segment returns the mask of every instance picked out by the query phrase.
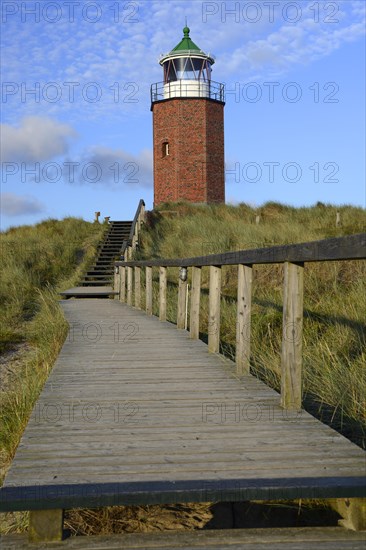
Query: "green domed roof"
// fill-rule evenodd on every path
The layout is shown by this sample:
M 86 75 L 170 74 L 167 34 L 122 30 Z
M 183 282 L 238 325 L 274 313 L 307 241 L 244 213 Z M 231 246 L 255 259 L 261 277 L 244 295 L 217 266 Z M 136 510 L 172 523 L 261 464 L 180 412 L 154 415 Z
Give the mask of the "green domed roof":
M 193 42 L 189 36 L 190 30 L 186 25 L 183 30 L 184 37 L 182 39 L 179 43 L 175 48 L 173 48 L 172 52 L 175 52 L 193 50 L 200 52 L 201 52 L 201 49 Z
M 159 61 L 160 65 L 162 65 L 168 60 L 172 58 L 192 56 L 194 57 L 207 59 L 209 63 L 214 64 L 215 61 L 213 56 L 202 51 L 191 39 L 189 35 L 190 31 L 187 25 L 183 28 L 183 33 L 184 35 L 181 41 L 168 53 L 162 54 Z

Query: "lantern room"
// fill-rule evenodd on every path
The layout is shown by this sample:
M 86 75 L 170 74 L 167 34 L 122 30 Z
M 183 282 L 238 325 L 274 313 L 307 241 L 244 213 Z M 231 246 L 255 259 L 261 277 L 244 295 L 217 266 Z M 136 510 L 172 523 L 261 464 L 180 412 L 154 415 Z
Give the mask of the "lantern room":
M 220 101 L 224 101 L 224 85 L 211 80 L 212 65 L 215 63 L 213 56 L 202 51 L 191 39 L 189 35 L 190 29 L 186 26 L 183 30 L 183 38 L 175 48 L 169 53 L 162 56 L 159 62 L 163 69 L 163 82 L 153 84 L 151 88 L 151 98 L 152 102 L 177 97 L 204 97 Z

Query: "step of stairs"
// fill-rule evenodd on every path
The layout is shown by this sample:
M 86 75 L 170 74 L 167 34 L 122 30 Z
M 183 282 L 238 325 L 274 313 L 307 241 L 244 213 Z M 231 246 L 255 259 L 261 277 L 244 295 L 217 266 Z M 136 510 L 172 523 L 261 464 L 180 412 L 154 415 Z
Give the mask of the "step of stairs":
M 81 280 L 81 286 L 107 286 L 111 284 L 111 279 L 101 279 L 97 281 L 86 281 L 85 278 L 82 282 Z
M 84 275 L 80 282 L 81 285 L 88 284 L 92 283 L 99 284 L 104 287 L 107 284 L 111 284 L 113 278 L 113 274 L 105 274 L 103 275 Z
M 89 271 L 84 275 L 87 276 L 101 276 L 107 278 L 113 276 L 113 274 L 114 272 L 110 270 L 92 270 L 94 271 Z

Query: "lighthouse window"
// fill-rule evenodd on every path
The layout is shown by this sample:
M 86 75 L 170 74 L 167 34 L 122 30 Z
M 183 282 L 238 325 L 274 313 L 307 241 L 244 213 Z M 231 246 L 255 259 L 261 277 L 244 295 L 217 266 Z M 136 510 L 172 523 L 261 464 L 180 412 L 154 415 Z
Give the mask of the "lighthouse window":
M 192 61 L 191 58 L 180 58 L 182 59 L 177 59 L 176 61 L 178 68 L 177 75 L 178 73 L 178 78 L 181 79 L 193 80 L 197 77 L 195 77 L 195 73 L 192 65 Z
M 206 60 L 202 60 L 204 61 L 197 59 L 194 60 L 194 66 L 195 70 L 199 75 L 198 77 L 200 80 L 209 81 L 211 77 L 211 67 L 210 63 Z
M 169 155 L 169 141 L 168 143 L 167 141 L 162 144 L 162 156 L 165 157 Z
M 169 63 L 164 65 L 165 77 L 165 82 L 176 81 L 177 79 L 177 77 L 173 61 L 169 61 Z
M 187 57 L 182 57 L 170 60 L 164 64 L 164 83 L 180 80 L 198 80 L 209 81 L 211 76 L 211 65 L 207 60 L 203 59 Z
M 193 66 L 196 73 L 197 74 L 196 78 L 198 79 L 202 79 L 203 75 L 203 71 L 204 61 L 203 61 L 200 59 L 193 59 Z

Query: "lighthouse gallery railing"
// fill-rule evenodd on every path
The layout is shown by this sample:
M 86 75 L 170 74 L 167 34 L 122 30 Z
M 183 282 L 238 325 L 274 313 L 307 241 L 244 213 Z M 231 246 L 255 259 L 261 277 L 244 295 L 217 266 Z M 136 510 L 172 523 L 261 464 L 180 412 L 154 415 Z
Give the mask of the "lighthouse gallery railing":
M 183 79 L 179 80 L 166 82 L 159 82 L 151 85 L 151 103 L 177 97 L 202 98 L 206 98 L 222 102 L 225 102 L 225 84 L 213 81 L 195 80 L 190 80 Z

